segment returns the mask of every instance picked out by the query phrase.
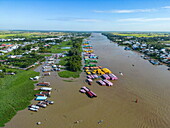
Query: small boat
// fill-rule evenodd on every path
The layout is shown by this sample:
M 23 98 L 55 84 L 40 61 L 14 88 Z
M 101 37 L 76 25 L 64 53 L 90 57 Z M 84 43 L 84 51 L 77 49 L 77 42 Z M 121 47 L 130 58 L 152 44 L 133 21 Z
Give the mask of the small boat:
M 47 97 L 45 96 L 38 96 L 38 98 L 37 96 L 35 100 L 39 101 L 43 101 L 47 99 Z
M 103 82 L 105 82 L 107 86 L 113 86 L 113 83 L 107 80 L 103 80 Z
M 38 96 L 47 96 L 44 94 L 36 94 L 35 96 L 37 97 Z
M 109 75 L 105 74 L 104 74 L 101 76 L 105 79 L 110 79 Z
M 46 103 L 50 104 L 54 104 L 54 101 L 45 100 Z
M 38 110 L 39 109 L 33 108 L 30 107 L 29 110 L 37 112 Z
M 84 89 L 80 89 L 79 92 L 83 93 L 87 93 L 86 92 Z
M 105 86 L 107 84 L 101 80 L 99 80 L 96 82 L 103 86 Z
M 40 89 L 40 90 L 47 91 L 51 91 L 52 89 L 53 88 L 43 87 L 41 88 Z
M 92 76 L 90 75 L 88 75 L 87 78 L 92 79 Z
M 94 95 L 90 92 L 92 91 L 87 91 L 86 93 L 91 99 Z
M 49 103 L 47 102 L 44 101 L 46 100 L 43 101 L 37 102 L 41 104 L 49 105 Z
M 98 75 L 95 74 L 93 75 L 94 79 L 98 79 L 99 78 Z
M 47 105 L 42 103 L 37 103 L 37 106 L 45 108 L 47 107 Z
M 154 65 L 160 65 L 160 62 L 157 60 L 151 60 L 153 59 L 150 60 L 148 61 Z
M 129 47 L 125 47 L 124 50 L 131 50 L 131 48 Z
M 31 108 L 39 109 L 39 106 L 33 105 L 28 106 Z
M 118 78 L 118 77 L 111 73 L 109 74 L 108 74 L 110 78 L 110 80 L 117 80 Z
M 90 75 L 92 79 L 96 78 L 92 75 Z
M 50 86 L 50 82 L 40 82 L 42 83 L 37 83 L 37 86 Z
M 88 82 L 93 82 L 93 80 L 91 79 L 87 79 Z
M 92 85 L 90 84 L 94 81 L 92 79 L 88 79 L 86 80 L 89 85 Z
M 47 91 L 42 91 L 39 93 L 47 96 L 50 96 L 51 92 Z
M 87 91 L 90 91 L 90 89 L 84 86 L 80 89 L 84 89 L 87 93 Z
M 92 91 L 90 91 L 93 96 L 93 97 L 97 97 L 97 95 Z

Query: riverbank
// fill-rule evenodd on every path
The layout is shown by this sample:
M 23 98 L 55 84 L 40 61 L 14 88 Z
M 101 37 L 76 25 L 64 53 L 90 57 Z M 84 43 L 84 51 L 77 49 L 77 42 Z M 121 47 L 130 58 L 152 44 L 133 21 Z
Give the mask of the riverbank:
M 55 104 L 50 106 L 42 111 L 40 111 L 37 113 L 31 112 L 26 109 L 17 113 L 17 114 L 10 122 L 6 124 L 6 128 L 16 127 L 19 128 L 33 128 L 38 127 L 42 128 L 46 127 L 55 128 L 56 126 L 62 128 L 69 128 L 78 127 L 85 128 L 89 127 L 98 128 L 106 127 L 113 128 L 142 128 L 146 127 L 153 128 L 168 128 L 170 125 L 170 115 L 169 100 L 170 92 L 169 81 L 170 75 L 164 66 L 159 66 L 155 67 L 147 61 L 142 59 L 139 54 L 132 51 L 124 51 L 123 47 L 117 45 L 110 42 L 106 37 L 99 34 L 93 34 L 91 40 L 95 54 L 99 56 L 98 64 L 108 68 L 115 73 L 115 75 L 119 77 L 119 81 L 114 81 L 114 87 L 103 87 L 95 83 L 89 88 L 96 92 L 98 97 L 94 99 L 87 98 L 82 94 L 77 91 L 83 86 L 88 86 L 84 79 L 86 75 L 84 72 L 81 73 L 80 78 L 75 79 L 71 82 L 66 82 L 67 79 L 61 78 L 54 72 L 52 72 L 51 76 L 45 77 L 42 79 L 45 81 L 49 81 L 53 90 L 52 94 L 49 100 L 53 100 Z M 39 120 L 42 124 L 37 126 L 36 124 Z M 138 98 L 138 103 L 135 103 L 136 98 Z M 121 72 L 125 75 L 120 75 L 119 72 Z M 103 120 L 100 124 L 97 122 Z M 79 124 L 74 122 L 79 121 Z
M 30 100 L 33 98 L 36 91 L 32 90 L 34 89 L 34 85 L 33 85 L 35 82 L 29 80 L 29 78 L 40 74 L 31 70 L 27 71 L 20 70 L 16 70 L 18 74 L 14 75 L 7 75 L 3 78 L 0 78 L 0 104 L 0 126 L 4 126 L 4 124 L 10 120 L 17 112 L 18 111 L 23 109 L 29 105 L 30 104 Z

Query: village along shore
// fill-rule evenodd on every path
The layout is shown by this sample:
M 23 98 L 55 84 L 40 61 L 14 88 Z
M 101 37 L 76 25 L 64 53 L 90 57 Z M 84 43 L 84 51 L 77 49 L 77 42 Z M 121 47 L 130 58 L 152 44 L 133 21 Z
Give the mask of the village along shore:
M 18 112 L 16 116 L 4 127 L 8 128 L 15 127 L 19 128 L 42 127 L 46 127 L 55 128 L 56 126 L 62 128 L 66 128 L 79 127 L 83 128 L 92 127 L 96 128 L 101 127 L 120 128 L 124 127 L 131 128 L 141 128 L 145 127 L 158 128 L 167 128 L 170 124 L 170 117 L 169 100 L 170 92 L 169 81 L 170 75 L 164 66 L 155 66 L 151 64 L 147 61 L 141 58 L 139 54 L 132 51 L 125 51 L 122 47 L 112 43 L 104 36 L 99 33 L 94 33 L 90 38 L 95 54 L 99 56 L 98 64 L 108 68 L 120 79 L 117 81 L 113 82 L 114 86 L 110 87 L 105 87 L 101 86 L 94 82 L 90 87 L 85 81 L 86 74 L 83 72 L 81 73 L 80 78 L 75 79 L 71 82 L 63 81 L 69 79 L 61 78 L 54 72 L 51 73 L 51 76 L 44 77 L 43 80 L 50 82 L 53 89 L 50 100 L 52 100 L 56 103 L 43 110 L 36 113 L 35 112 L 31 112 L 26 109 Z M 89 98 L 79 93 L 79 89 L 83 86 L 86 86 L 93 90 L 97 94 L 97 98 Z M 36 122 L 43 122 L 37 126 Z M 135 103 L 136 98 L 138 99 L 138 104 Z M 79 124 L 74 122 L 79 121 Z M 119 73 L 122 72 L 123 76 Z

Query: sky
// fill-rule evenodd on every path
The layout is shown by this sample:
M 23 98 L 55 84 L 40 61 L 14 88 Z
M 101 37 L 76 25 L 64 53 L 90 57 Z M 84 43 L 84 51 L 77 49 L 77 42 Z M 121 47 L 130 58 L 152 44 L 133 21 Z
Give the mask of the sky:
M 75 31 L 170 31 L 170 0 L 0 0 L 0 29 L 3 30 L 52 30 Z

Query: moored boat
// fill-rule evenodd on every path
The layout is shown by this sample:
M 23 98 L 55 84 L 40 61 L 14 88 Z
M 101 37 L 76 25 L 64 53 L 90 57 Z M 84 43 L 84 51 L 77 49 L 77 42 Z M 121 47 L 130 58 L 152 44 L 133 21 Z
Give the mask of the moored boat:
M 107 86 L 113 86 L 113 83 L 107 80 L 103 80 L 103 82 L 105 82 Z
M 101 80 L 99 80 L 96 82 L 103 86 L 105 86 L 107 84 Z

